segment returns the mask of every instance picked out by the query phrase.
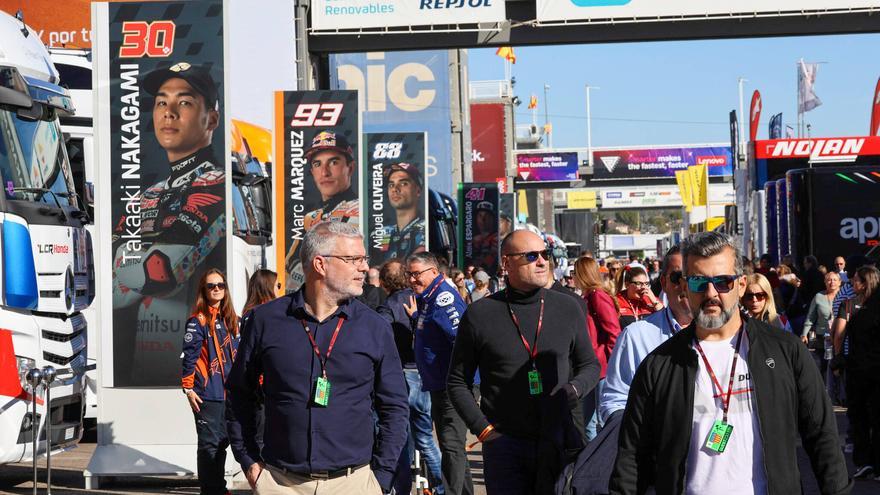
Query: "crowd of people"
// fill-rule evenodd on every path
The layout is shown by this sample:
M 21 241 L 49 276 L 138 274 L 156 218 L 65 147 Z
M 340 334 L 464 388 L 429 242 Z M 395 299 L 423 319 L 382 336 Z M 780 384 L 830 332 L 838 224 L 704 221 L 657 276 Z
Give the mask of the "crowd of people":
M 808 255 L 798 267 L 789 256 L 775 266 L 767 254 L 754 263 L 742 256 L 731 238 L 715 233 L 695 234 L 657 259 L 598 259 L 586 251 L 562 271 L 540 235 L 524 230 L 511 232 L 501 243 L 500 277 L 469 264 L 460 269 L 425 251 L 370 267 L 361 235 L 354 226 L 325 221 L 306 234 L 300 255 L 306 282 L 299 290 L 283 296 L 275 273 L 264 269 L 252 275 L 242 318 L 233 312 L 224 275 L 215 269 L 203 276 L 184 340 L 182 388 L 193 411 L 198 438 L 198 472 L 203 494 L 226 493 L 223 471 L 228 444 L 256 493 L 411 493 L 413 457 L 418 450 L 433 494 L 474 494 L 467 450 L 481 442 L 485 483 L 488 494 L 552 494 L 561 486 L 580 486 L 578 493 L 643 493 L 651 485 L 660 493 L 795 493 L 801 489 L 794 442 L 800 435 L 823 493 L 848 493 L 855 478 L 870 476 L 880 462 L 880 274 L 865 257 L 837 258 L 829 270 Z M 850 445 L 840 448 L 832 405 L 848 407 Z M 842 452 L 851 448 L 857 469 L 848 474 Z M 467 446 L 468 430 L 477 441 Z

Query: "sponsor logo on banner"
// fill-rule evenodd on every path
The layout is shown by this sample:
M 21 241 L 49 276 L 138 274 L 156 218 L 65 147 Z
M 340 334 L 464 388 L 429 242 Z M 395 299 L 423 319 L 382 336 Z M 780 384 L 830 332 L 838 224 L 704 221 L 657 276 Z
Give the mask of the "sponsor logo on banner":
M 599 158 L 605 168 L 607 169 L 609 173 L 613 173 L 614 169 L 620 161 L 621 157 L 617 156 L 604 156 Z
M 312 28 L 318 30 L 374 28 L 443 24 L 472 24 L 488 22 L 500 22 L 506 20 L 505 2 L 501 0 L 314 0 L 311 7 Z
M 812 162 L 831 161 L 855 161 L 858 156 L 873 156 L 880 155 L 880 137 L 830 138 L 795 139 L 756 141 L 756 158 L 761 159 L 786 158 L 809 158 Z

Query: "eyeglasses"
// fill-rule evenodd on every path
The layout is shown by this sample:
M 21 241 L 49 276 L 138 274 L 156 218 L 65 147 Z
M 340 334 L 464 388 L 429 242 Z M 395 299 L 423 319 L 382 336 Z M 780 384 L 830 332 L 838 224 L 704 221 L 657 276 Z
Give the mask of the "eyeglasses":
M 736 280 L 739 279 L 740 275 L 720 275 L 715 277 L 701 276 L 692 276 L 686 277 L 689 291 L 697 293 L 704 293 L 708 288 L 710 282 L 718 293 L 726 293 L 733 289 Z
M 545 260 L 545 261 L 549 260 L 551 255 L 549 250 L 544 250 L 542 251 L 536 251 L 513 253 L 506 254 L 503 256 L 512 257 L 521 257 L 525 258 L 528 263 L 532 263 L 536 262 L 539 256 Z
M 746 292 L 743 296 L 743 300 L 747 300 L 754 299 L 758 301 L 762 301 L 766 300 L 768 296 L 765 292 L 758 292 L 754 293 L 750 292 Z
M 343 262 L 357 266 L 364 264 L 369 264 L 369 256 L 357 256 L 335 255 L 320 255 L 326 258 L 334 258 L 342 260 Z
M 435 268 L 433 267 L 428 267 L 428 268 L 415 272 L 405 271 L 404 274 L 407 279 L 417 278 L 422 274 Z
M 628 283 L 635 285 L 637 287 L 642 288 L 646 288 L 650 286 L 650 282 L 638 282 L 632 281 Z
M 679 284 L 681 281 L 683 277 L 683 272 L 679 270 L 668 273 L 670 274 L 669 275 L 669 281 L 674 284 Z
M 206 287 L 208 291 L 211 291 L 215 289 L 224 290 L 226 289 L 226 284 L 222 282 L 218 283 L 206 283 Z

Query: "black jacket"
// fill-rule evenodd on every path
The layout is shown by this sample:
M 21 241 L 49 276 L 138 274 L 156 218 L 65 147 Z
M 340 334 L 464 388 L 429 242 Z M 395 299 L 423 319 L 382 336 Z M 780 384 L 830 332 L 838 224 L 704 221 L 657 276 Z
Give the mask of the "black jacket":
M 821 378 L 809 352 L 795 336 L 753 319 L 747 319 L 746 331 L 749 341 L 748 361 L 763 448 L 764 469 L 769 495 L 787 495 L 801 493 L 801 476 L 798 469 L 796 437 L 800 435 L 804 448 L 808 454 L 822 494 L 848 494 L 852 487 L 839 443 L 836 420 Z M 644 360 L 633 379 L 620 433 L 618 454 L 610 484 L 610 494 L 640 494 L 653 485 L 658 495 L 685 493 L 688 451 L 692 428 L 695 382 L 698 369 L 698 356 L 692 347 L 696 327 L 692 324 L 661 345 Z

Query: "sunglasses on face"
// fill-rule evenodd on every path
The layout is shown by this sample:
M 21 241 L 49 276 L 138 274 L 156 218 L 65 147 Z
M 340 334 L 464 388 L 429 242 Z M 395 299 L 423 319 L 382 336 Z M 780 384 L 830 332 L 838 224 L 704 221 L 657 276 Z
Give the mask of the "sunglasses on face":
M 720 275 L 715 277 L 703 276 L 692 276 L 686 277 L 689 291 L 696 293 L 704 293 L 708 288 L 710 282 L 718 293 L 726 293 L 733 289 L 735 282 L 739 277 L 739 275 Z
M 206 287 L 208 291 L 211 291 L 215 289 L 224 290 L 226 289 L 226 284 L 222 282 L 218 283 L 206 283 Z
M 754 293 L 750 292 L 746 292 L 743 296 L 743 300 L 749 300 L 753 299 L 757 301 L 763 301 L 767 299 L 767 294 L 764 292 L 758 292 Z
M 535 251 L 515 253 L 509 253 L 504 256 L 511 257 L 521 257 L 525 259 L 528 263 L 533 263 L 537 261 L 539 256 L 547 262 L 550 258 L 550 250 L 544 250 L 542 251 Z
M 672 284 L 676 284 L 676 285 L 680 283 L 683 277 L 683 275 L 682 271 L 678 270 L 669 273 L 669 280 Z

